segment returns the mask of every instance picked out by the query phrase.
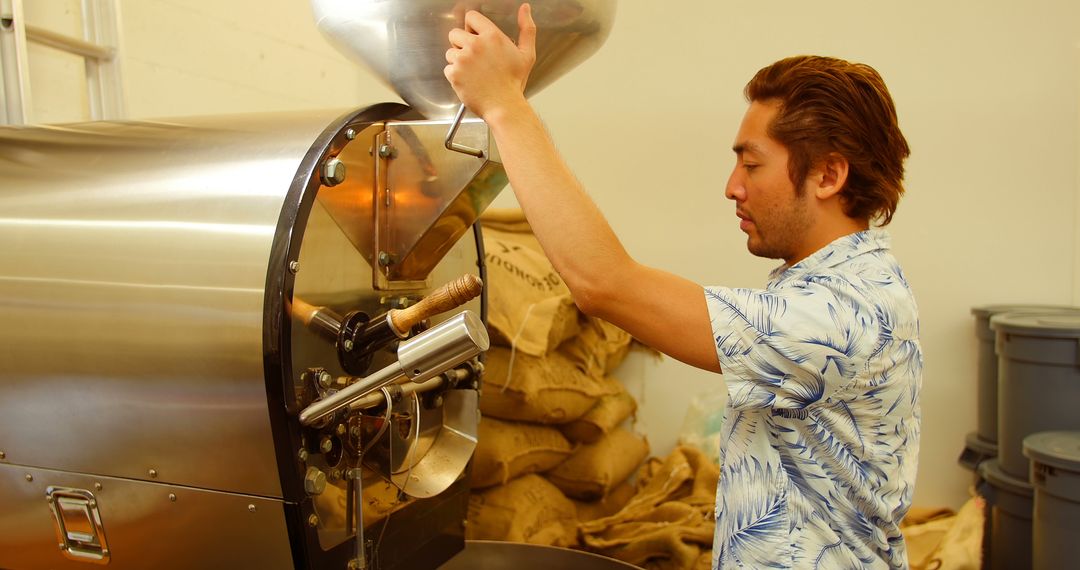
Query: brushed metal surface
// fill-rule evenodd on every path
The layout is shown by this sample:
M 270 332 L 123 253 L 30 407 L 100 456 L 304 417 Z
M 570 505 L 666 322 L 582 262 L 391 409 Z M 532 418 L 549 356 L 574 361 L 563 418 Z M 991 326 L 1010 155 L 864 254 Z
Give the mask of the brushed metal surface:
M 271 436 L 262 358 L 264 294 L 269 253 L 285 195 L 310 144 L 341 111 L 271 115 L 200 118 L 153 122 L 103 122 L 46 127 L 0 129 L 0 256 L 0 446 L 10 463 L 269 496 L 282 496 Z
M 443 74 L 449 30 L 463 25 L 464 14 L 471 9 L 480 10 L 513 38 L 517 37 L 517 10 L 520 2 L 515 0 L 311 0 L 317 26 L 337 49 L 367 67 L 400 95 L 404 101 L 430 119 L 447 119 L 452 117 L 460 103 Z M 533 15 L 538 27 L 536 62 L 526 89 L 527 96 L 536 93 L 592 55 L 606 40 L 614 20 L 616 0 L 532 0 Z
M 621 561 L 591 553 L 563 548 L 539 545 L 488 541 L 467 541 L 464 550 L 439 568 L 443 570 L 468 570 L 481 568 L 487 570 L 548 570 L 554 568 L 562 570 L 633 570 L 639 567 Z
M 193 568 L 232 570 L 243 568 L 290 569 L 294 567 L 282 502 L 276 499 L 239 494 L 218 492 L 165 484 L 32 468 L 0 463 L 0 503 L 4 511 L 0 519 L 0 568 L 19 570 L 53 570 L 99 568 L 141 570 L 149 568 L 164 570 Z M 70 559 L 60 550 L 54 527 L 54 517 L 46 500 L 46 491 L 51 485 L 92 491 L 110 551 L 108 564 L 103 566 Z

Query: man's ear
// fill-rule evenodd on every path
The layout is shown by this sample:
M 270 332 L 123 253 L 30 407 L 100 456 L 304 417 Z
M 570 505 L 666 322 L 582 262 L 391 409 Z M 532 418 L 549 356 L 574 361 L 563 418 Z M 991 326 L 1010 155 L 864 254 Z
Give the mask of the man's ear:
M 827 155 L 821 162 L 814 178 L 815 185 L 814 189 L 816 197 L 820 199 L 826 199 L 839 194 L 846 184 L 849 168 L 848 160 L 843 155 L 834 152 Z

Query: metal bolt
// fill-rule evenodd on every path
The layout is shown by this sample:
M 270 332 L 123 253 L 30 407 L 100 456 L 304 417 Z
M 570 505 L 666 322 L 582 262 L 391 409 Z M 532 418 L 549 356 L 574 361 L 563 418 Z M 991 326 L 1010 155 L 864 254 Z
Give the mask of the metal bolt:
M 289 271 L 294 274 L 296 274 L 299 270 L 300 266 L 299 262 L 294 260 L 295 261 L 290 261 L 288 265 Z
M 385 144 L 380 145 L 378 152 L 380 157 L 385 158 L 393 159 L 397 157 L 397 152 L 396 148 L 391 145 Z
M 318 375 L 318 382 L 319 386 L 323 388 L 327 388 L 332 384 L 333 378 L 331 374 L 325 371 L 321 371 Z
M 320 450 L 324 453 L 329 453 L 333 448 L 333 441 L 328 437 L 324 437 L 320 443 Z
M 353 128 L 349 128 L 345 131 L 345 135 L 348 140 L 354 140 L 356 136 L 356 132 Z
M 173 493 L 169 493 L 168 497 L 171 502 L 175 502 L 177 500 L 177 496 Z
M 5 459 L 6 457 L 6 453 L 2 451 L 0 451 L 0 460 Z
M 33 476 L 30 474 L 26 474 L 25 477 L 26 481 L 30 482 L 33 481 Z
M 94 486 L 95 490 L 100 491 L 101 491 L 103 487 L 101 483 L 99 482 L 95 482 Z
M 298 457 L 301 462 L 306 462 L 308 458 L 308 453 L 305 449 L 301 448 L 298 453 Z
M 254 513 L 255 513 L 257 509 L 255 504 L 249 504 L 247 508 L 249 512 Z
M 352 340 L 347 339 L 343 342 L 343 346 L 346 352 L 352 351 L 354 344 Z
M 308 522 L 309 526 L 313 527 L 313 528 L 318 526 L 319 521 L 319 517 L 315 514 L 311 514 L 308 518 Z
M 380 265 L 387 266 L 393 265 L 395 261 L 394 256 L 385 251 L 380 251 L 378 255 L 378 261 Z
M 346 175 L 346 168 L 344 163 L 336 157 L 330 157 L 324 162 L 320 173 L 322 182 L 326 186 L 335 186 L 344 182 Z
M 305 491 L 310 495 L 318 495 L 324 492 L 326 485 L 326 476 L 321 470 L 315 467 L 308 467 L 305 476 L 304 483 Z
M 331 480 L 336 481 L 341 479 L 342 475 L 341 471 L 339 469 L 335 468 L 336 469 L 332 469 L 329 478 Z
M 88 502 L 88 506 L 92 509 L 97 507 L 97 505 L 96 501 L 92 500 Z
M 338 424 L 338 425 L 335 431 L 338 436 L 344 436 L 346 433 L 346 428 L 344 424 Z
M 355 426 L 351 428 L 349 432 L 351 436 L 355 439 L 359 439 L 360 438 L 362 433 L 360 428 L 359 426 Z
M 149 469 L 148 473 L 151 478 L 156 478 L 158 475 L 156 469 Z

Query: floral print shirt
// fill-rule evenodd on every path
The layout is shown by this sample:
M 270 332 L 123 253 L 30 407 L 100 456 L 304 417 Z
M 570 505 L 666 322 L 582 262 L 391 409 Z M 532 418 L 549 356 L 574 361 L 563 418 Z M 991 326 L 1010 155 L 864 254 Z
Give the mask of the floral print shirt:
M 720 448 L 721 474 L 717 494 L 713 568 L 907 568 L 907 555 L 899 524 L 911 503 L 919 445 L 922 366 L 917 306 L 899 265 L 890 252 L 888 233 L 877 228 L 844 236 L 796 264 L 775 269 L 765 290 L 713 287 L 705 290 L 718 356 L 729 395 Z

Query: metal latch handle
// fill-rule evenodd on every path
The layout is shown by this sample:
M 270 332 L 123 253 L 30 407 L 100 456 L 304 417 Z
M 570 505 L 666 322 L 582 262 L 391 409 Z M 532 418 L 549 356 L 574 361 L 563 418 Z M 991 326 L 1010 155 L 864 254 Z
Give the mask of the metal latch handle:
M 481 158 L 485 157 L 484 151 L 454 142 L 453 140 L 459 128 L 466 110 L 465 104 L 461 104 L 456 114 L 454 121 L 447 134 L 445 141 L 445 147 L 450 150 Z

